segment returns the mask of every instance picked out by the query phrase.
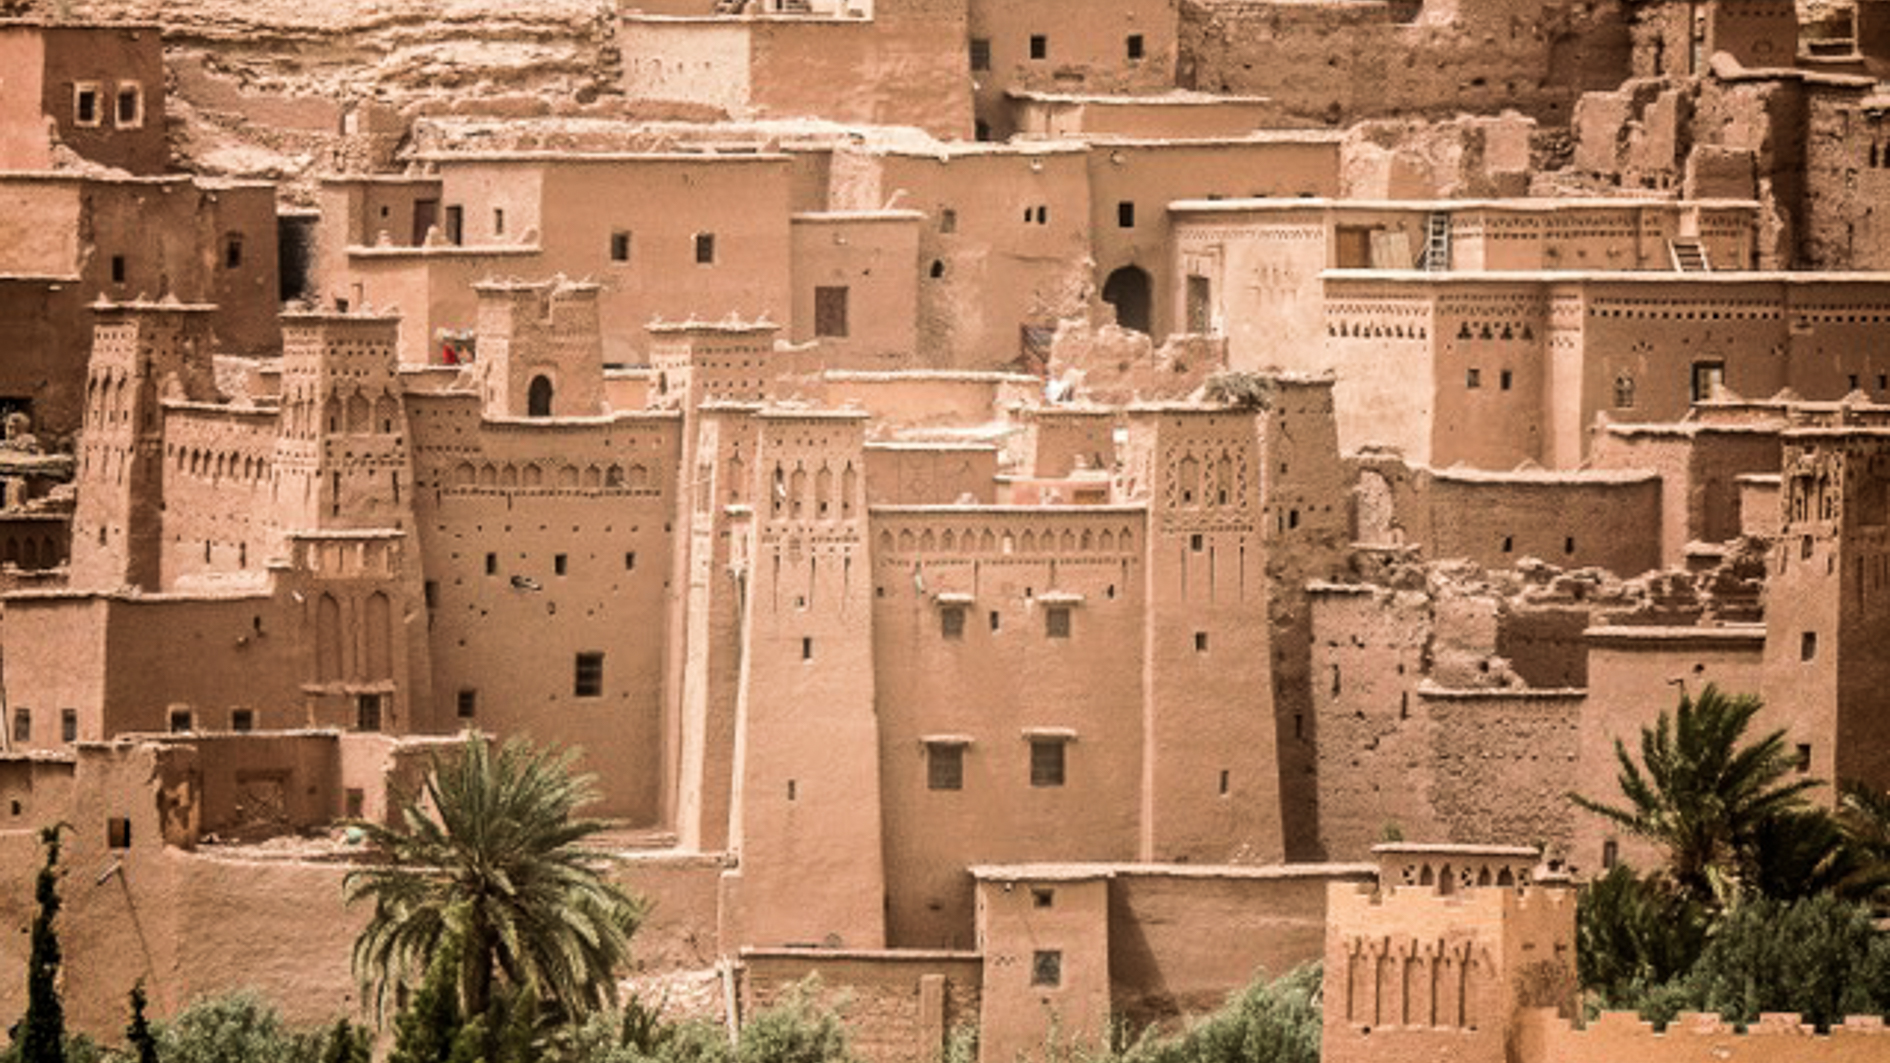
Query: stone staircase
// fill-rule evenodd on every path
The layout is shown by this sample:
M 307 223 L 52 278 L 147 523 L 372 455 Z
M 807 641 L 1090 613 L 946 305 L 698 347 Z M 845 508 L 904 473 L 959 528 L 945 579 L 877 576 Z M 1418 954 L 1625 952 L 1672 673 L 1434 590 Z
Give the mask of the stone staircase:
M 1711 268 L 1705 251 L 1699 239 L 1682 239 L 1669 240 L 1670 256 L 1675 270 L 1679 272 L 1709 272 Z

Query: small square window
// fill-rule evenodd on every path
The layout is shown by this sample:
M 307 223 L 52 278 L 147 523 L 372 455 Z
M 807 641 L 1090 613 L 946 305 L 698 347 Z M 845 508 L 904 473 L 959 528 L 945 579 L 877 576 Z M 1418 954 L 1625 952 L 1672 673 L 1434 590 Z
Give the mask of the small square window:
M 1036 950 L 1033 955 L 1031 985 L 1043 987 L 1060 987 L 1061 977 L 1061 950 Z
M 1130 34 L 1125 41 L 1126 58 L 1132 61 L 1143 59 L 1145 55 L 1145 42 L 1143 34 Z
M 356 703 L 357 718 L 356 729 L 363 732 L 377 732 L 382 729 L 386 695 L 375 693 L 357 694 Z
M 121 83 L 117 89 L 115 99 L 115 125 L 120 128 L 140 128 L 143 123 L 143 106 L 142 87 L 137 83 Z
M 232 709 L 231 720 L 231 731 L 241 733 L 246 733 L 254 730 L 254 710 L 245 708 Z
M 471 719 L 475 717 L 477 712 L 478 693 L 476 689 L 469 688 L 458 690 L 456 698 L 456 714 L 459 719 Z
M 1808 744 L 1797 744 L 1796 749 L 1795 768 L 1800 773 L 1807 773 L 1811 770 L 1812 756 L 1812 746 Z
M 1034 908 L 1047 909 L 1054 907 L 1055 890 L 1050 888 L 1035 887 L 1031 889 L 1032 904 Z
M 1049 606 L 1045 612 L 1045 628 L 1047 638 L 1066 639 L 1071 638 L 1071 609 L 1067 606 Z
M 626 552 L 624 556 L 624 567 L 626 571 L 634 570 L 636 566 L 636 554 L 633 550 L 632 552 Z
M 1817 633 L 1810 631 L 1806 631 L 1801 633 L 1801 661 L 1809 662 L 1815 659 L 1817 652 Z
M 601 697 L 603 693 L 604 663 L 605 654 L 593 651 L 576 653 L 574 668 L 574 696 L 585 698 Z
M 131 825 L 129 819 L 124 817 L 110 817 L 107 821 L 108 848 L 116 850 L 129 849 L 131 842 Z
M 1477 389 L 1481 387 L 1480 369 L 1476 368 L 1469 368 L 1466 372 L 1466 387 L 1469 389 Z
M 95 83 L 77 83 L 74 88 L 74 123 L 80 126 L 93 127 L 102 124 L 101 91 L 100 86 Z
M 955 210 L 950 208 L 942 208 L 939 215 L 938 228 L 940 233 L 945 234 L 955 233 L 957 224 L 957 215 Z
M 817 337 L 843 338 L 849 335 L 848 315 L 849 288 L 844 286 L 816 286 L 814 294 L 814 332 Z
M 1065 782 L 1065 741 L 1053 738 L 1031 739 L 1030 746 L 1030 785 L 1036 788 L 1061 787 Z
M 1126 229 L 1132 228 L 1136 225 L 1135 212 L 1135 205 L 1133 201 L 1120 201 L 1117 206 L 1118 227 Z
M 973 71 L 987 71 L 991 69 L 991 41 L 986 38 L 972 38 L 969 43 L 970 66 Z
M 698 233 L 694 238 L 694 259 L 697 264 L 711 264 L 715 262 L 716 252 L 715 235 L 711 233 Z
M 60 716 L 61 732 L 61 740 L 66 743 L 71 743 L 76 741 L 78 737 L 78 715 L 76 709 L 67 708 L 61 710 Z
M 1204 535 L 1200 533 L 1194 533 L 1190 535 L 1190 550 L 1197 553 L 1202 552 L 1204 548 Z
M 965 629 L 966 607 L 959 605 L 950 605 L 942 608 L 940 612 L 941 636 L 946 639 L 959 640 L 963 638 Z
M 554 573 L 559 576 L 563 576 L 567 574 L 568 566 L 567 554 L 556 554 L 554 557 Z
M 1043 60 L 1047 58 L 1048 52 L 1048 46 L 1047 35 L 1036 34 L 1029 36 L 1029 57 L 1033 60 Z
M 168 721 L 168 728 L 171 733 L 188 733 L 192 731 L 194 726 L 193 713 L 187 709 L 174 709 L 169 712 Z
M 932 743 L 927 745 L 927 788 L 936 791 L 957 791 L 963 789 L 963 762 L 964 746 L 956 744 Z
M 631 261 L 632 238 L 630 233 L 625 231 L 619 231 L 611 233 L 609 254 L 611 262 L 622 263 L 627 263 Z
M 1203 653 L 1207 652 L 1209 643 L 1208 633 L 1200 631 L 1196 631 L 1193 636 L 1193 640 L 1194 648 L 1197 653 Z

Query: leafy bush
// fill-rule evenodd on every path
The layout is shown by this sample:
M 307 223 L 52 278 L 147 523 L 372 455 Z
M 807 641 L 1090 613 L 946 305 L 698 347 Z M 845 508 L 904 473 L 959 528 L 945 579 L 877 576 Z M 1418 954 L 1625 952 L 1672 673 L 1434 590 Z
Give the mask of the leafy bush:
M 1316 963 L 1302 966 L 1271 982 L 1261 975 L 1227 1004 L 1176 1038 L 1143 1038 L 1122 1053 L 1123 1063 L 1319 1063 L 1322 1022 L 1321 994 L 1322 966 Z
M 818 1001 L 819 980 L 811 976 L 789 990 L 775 1005 L 757 1012 L 741 1029 L 735 1052 L 735 1063 L 852 1063 L 855 1059 L 849 1047 L 846 1029 L 834 1008 Z
M 1762 1012 L 1794 1011 L 1823 1029 L 1851 1014 L 1885 1015 L 1890 1012 L 1890 941 L 1876 931 L 1868 906 L 1826 894 L 1789 902 L 1760 898 L 1741 905 L 1727 916 L 1688 978 L 1696 1008 L 1742 1023 L 1755 1021 Z

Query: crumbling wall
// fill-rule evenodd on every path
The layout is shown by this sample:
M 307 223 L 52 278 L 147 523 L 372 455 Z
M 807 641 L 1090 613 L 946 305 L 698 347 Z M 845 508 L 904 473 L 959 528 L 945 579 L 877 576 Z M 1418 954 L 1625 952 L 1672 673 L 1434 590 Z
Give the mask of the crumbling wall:
M 1408 6 L 1378 2 L 1297 2 L 1293 0 L 1183 0 L 1179 41 L 1178 79 L 1185 88 L 1267 96 L 1295 120 L 1336 125 L 1363 118 L 1413 114 L 1440 116 L 1464 111 L 1493 113 L 1509 106 L 1546 122 L 1564 122 L 1580 92 L 1616 87 L 1629 73 L 1631 45 L 1626 18 L 1618 0 L 1549 0 L 1539 5 L 1428 4 L 1407 21 Z
M 977 1024 L 982 994 L 982 960 L 974 953 L 924 952 L 837 952 L 809 950 L 745 950 L 742 963 L 742 1012 L 746 1017 L 781 1001 L 809 977 L 817 978 L 820 995 L 837 1009 L 848 1026 L 849 1046 L 868 1063 L 933 1063 L 943 1052 L 946 1036 L 956 1028 Z
M 1341 158 L 1341 197 L 1352 199 L 1458 199 L 1526 196 L 1532 167 L 1531 143 L 1538 124 L 1509 110 L 1498 116 L 1459 116 L 1448 120 L 1386 119 L 1360 122 L 1346 131 Z
M 1571 810 L 1565 795 L 1578 781 L 1578 736 L 1585 691 L 1457 691 L 1428 687 L 1419 690 L 1420 713 L 1429 720 L 1431 809 L 1442 831 L 1439 841 L 1475 844 L 1534 844 L 1551 851 L 1566 851 L 1573 838 Z

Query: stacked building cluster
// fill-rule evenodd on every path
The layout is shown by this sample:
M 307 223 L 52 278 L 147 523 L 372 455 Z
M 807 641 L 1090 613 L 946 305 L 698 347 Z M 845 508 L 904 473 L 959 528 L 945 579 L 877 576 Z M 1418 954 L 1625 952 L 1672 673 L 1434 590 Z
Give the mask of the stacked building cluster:
M 272 182 L 171 172 L 164 26 L 0 23 L 0 412 L 9 416 L 0 456 L 0 912 L 24 924 L 38 826 L 71 823 L 67 1008 L 79 1027 L 114 1031 L 124 993 L 142 978 L 159 1010 L 249 984 L 311 1021 L 352 1006 L 343 818 L 381 819 L 461 730 L 582 747 L 623 881 L 655 900 L 638 977 L 705 978 L 719 1009 L 738 1016 L 811 970 L 860 994 L 863 1044 L 876 1061 L 932 1059 L 951 1029 L 975 1023 L 985 1059 L 1214 1005 L 1254 971 L 1324 957 L 1329 1059 L 1862 1058 L 1883 1032 L 1862 1024 L 1786 1044 L 1784 1019 L 1742 1038 L 1698 1020 L 1662 1038 L 1617 1019 L 1570 1027 L 1574 879 L 1638 854 L 1564 797 L 1613 778 L 1613 741 L 1705 684 L 1760 694 L 1808 773 L 1890 789 L 1890 348 L 1890 241 L 1878 236 L 1890 28 L 1881 0 L 1807 26 L 1775 0 L 1589 6 L 1224 0 L 631 0 L 611 16 L 622 96 L 668 118 L 349 111 L 330 170 L 294 196 Z M 24 1006 L 23 963 L 0 958 L 0 1012 Z M 1332 73 L 1371 54 L 1390 63 L 1372 84 Z

